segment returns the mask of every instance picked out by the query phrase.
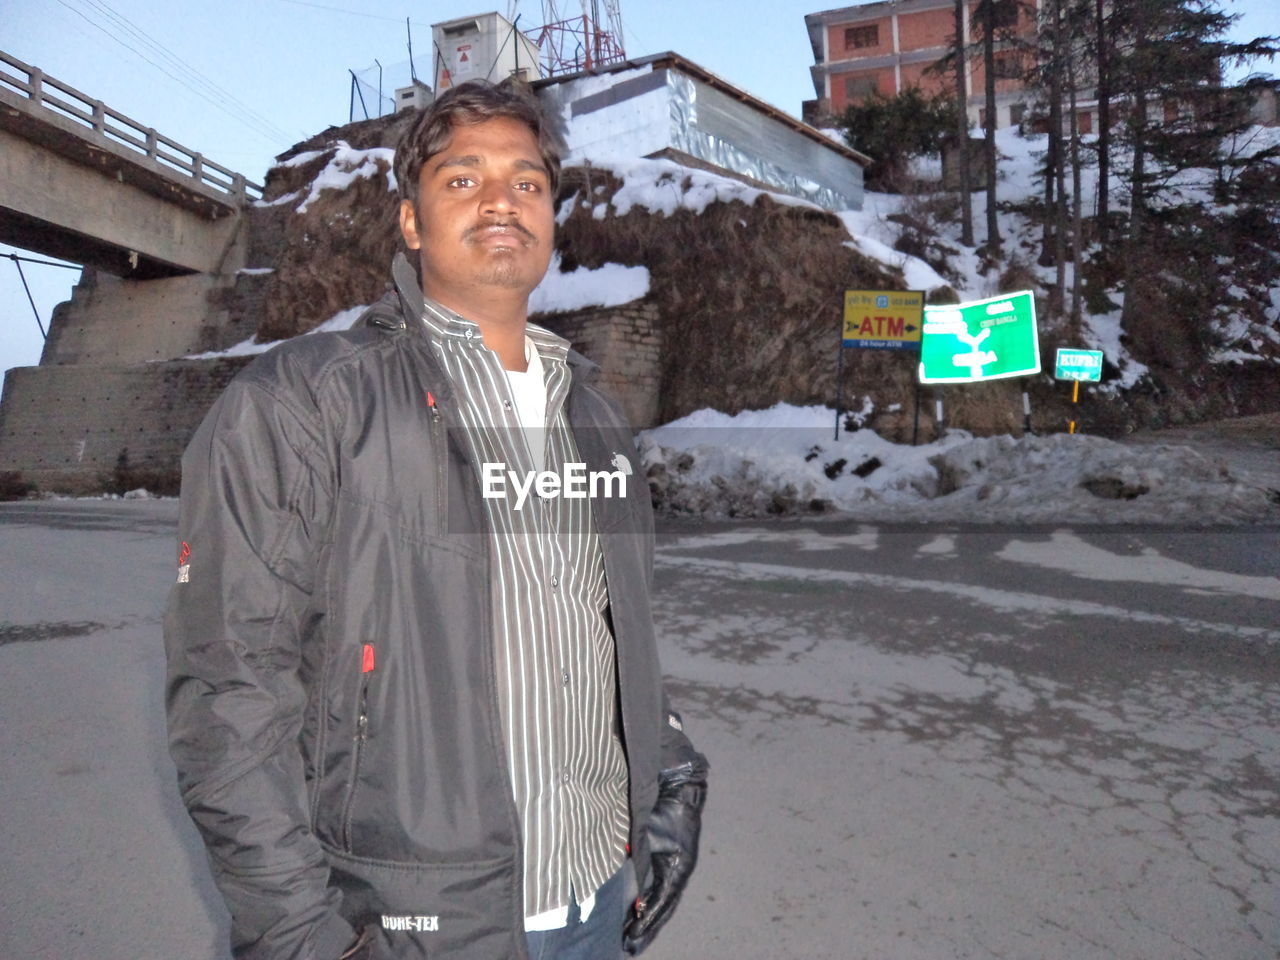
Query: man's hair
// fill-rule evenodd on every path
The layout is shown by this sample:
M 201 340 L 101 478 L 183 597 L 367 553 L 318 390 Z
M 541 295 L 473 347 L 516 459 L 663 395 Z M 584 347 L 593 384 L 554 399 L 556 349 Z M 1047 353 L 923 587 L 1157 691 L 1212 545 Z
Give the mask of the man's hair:
M 394 168 L 399 197 L 412 203 L 416 210 L 419 178 L 422 168 L 431 157 L 446 149 L 456 126 L 476 124 L 498 118 L 512 119 L 527 125 L 537 142 L 542 161 L 546 167 L 553 198 L 558 186 L 561 162 L 558 141 L 543 115 L 539 103 L 526 84 L 513 78 L 509 78 L 496 85 L 480 80 L 470 81 L 449 89 L 417 118 L 401 137 L 395 151 Z

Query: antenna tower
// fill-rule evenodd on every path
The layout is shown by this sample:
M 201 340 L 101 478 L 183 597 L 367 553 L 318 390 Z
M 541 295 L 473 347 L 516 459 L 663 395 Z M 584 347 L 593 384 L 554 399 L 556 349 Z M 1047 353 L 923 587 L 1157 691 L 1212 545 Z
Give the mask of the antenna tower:
M 623 34 L 619 0 L 581 0 L 580 4 L 542 0 L 544 26 L 538 32 L 537 41 L 541 51 L 546 75 L 553 76 L 588 70 L 626 60 L 622 39 Z M 580 6 L 581 14 L 567 17 L 563 15 Z

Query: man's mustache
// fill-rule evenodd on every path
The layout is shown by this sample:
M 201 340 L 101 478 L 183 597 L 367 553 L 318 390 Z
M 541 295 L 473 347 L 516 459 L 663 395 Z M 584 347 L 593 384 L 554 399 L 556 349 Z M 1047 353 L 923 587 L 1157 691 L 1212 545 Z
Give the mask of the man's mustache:
M 494 220 L 480 223 L 466 230 L 463 235 L 463 240 L 468 240 L 476 235 L 494 227 L 502 227 L 510 230 L 520 235 L 531 243 L 537 243 L 538 239 L 530 230 L 517 221 L 511 220 Z

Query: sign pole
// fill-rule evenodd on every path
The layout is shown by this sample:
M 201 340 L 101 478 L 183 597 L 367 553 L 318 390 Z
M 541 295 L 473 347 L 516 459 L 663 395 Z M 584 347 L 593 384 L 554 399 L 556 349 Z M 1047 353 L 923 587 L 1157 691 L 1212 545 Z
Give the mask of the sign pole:
M 943 393 L 942 389 L 938 388 L 935 393 L 935 416 L 936 422 L 935 439 L 940 439 L 945 431 L 945 421 L 944 414 Z
M 843 356 L 845 349 L 842 343 L 839 349 L 838 354 L 837 371 L 836 410 L 833 441 L 839 440 L 839 433 L 840 421 L 843 410 L 843 391 L 842 386 Z
M 1068 425 L 1069 434 L 1076 434 L 1078 412 L 1077 411 L 1080 381 L 1100 382 L 1104 364 L 1104 351 L 1073 348 L 1060 348 L 1056 351 L 1054 376 L 1056 380 L 1071 380 L 1073 384 L 1070 417 Z
M 1028 391 L 1024 390 L 1022 396 L 1024 419 L 1024 433 L 1027 435 L 1033 435 L 1031 420 L 1031 405 Z
M 918 378 L 915 384 L 915 399 L 913 423 L 912 446 L 917 445 L 918 439 L 920 412 L 921 388 Z

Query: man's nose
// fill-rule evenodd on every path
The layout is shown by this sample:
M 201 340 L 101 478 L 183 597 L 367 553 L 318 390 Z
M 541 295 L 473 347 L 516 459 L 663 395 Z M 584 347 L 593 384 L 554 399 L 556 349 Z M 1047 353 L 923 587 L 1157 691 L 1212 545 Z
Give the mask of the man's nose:
M 480 196 L 480 205 L 481 213 L 509 215 L 518 213 L 519 199 L 513 187 L 505 182 L 494 180 L 490 180 L 483 184 Z

